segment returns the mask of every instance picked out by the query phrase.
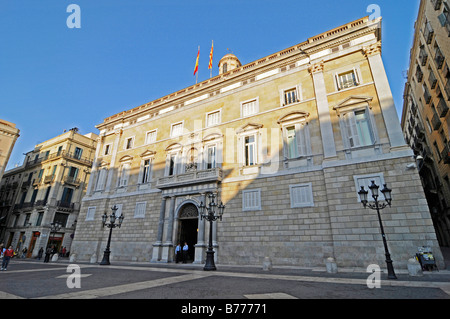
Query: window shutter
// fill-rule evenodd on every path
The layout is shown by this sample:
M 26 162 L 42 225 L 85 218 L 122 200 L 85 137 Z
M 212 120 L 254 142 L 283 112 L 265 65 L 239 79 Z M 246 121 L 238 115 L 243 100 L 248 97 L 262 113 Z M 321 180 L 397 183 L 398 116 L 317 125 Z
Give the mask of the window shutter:
M 339 90 L 343 89 L 341 87 L 339 76 L 336 72 L 335 77 L 337 88 Z
M 357 68 L 354 67 L 353 70 L 356 83 L 356 85 L 359 85 L 360 83 L 359 74 L 358 76 Z
M 349 112 L 343 117 L 345 117 L 346 131 L 347 135 L 350 145 L 350 147 L 355 147 L 360 146 L 360 143 L 356 125 L 356 122 L 354 112 Z
M 297 146 L 297 155 L 300 156 L 305 156 L 307 152 L 306 151 L 306 142 L 305 133 L 304 124 L 295 124 L 295 135 Z

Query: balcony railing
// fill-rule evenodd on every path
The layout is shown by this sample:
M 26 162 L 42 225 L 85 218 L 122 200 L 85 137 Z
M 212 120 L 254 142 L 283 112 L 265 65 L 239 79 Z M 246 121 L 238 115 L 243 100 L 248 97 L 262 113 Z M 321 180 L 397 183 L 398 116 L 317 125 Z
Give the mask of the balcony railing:
M 446 164 L 450 164 L 450 146 L 448 142 L 447 144 L 444 148 L 441 154 L 441 157 L 444 163 Z
M 440 128 L 441 124 L 440 118 L 439 118 L 438 114 L 435 113 L 432 118 L 431 121 L 432 126 L 434 130 L 438 130 Z
M 70 176 L 66 176 L 63 178 L 63 182 L 66 184 L 69 184 L 77 186 L 81 184 L 81 181 L 75 177 Z
M 427 44 L 430 44 L 432 42 L 434 31 L 430 23 L 431 22 L 427 22 L 424 29 L 424 37 L 426 41 Z
M 70 212 L 74 210 L 74 203 L 63 201 L 59 200 L 61 201 L 57 201 L 56 205 L 58 210 L 61 210 Z
M 194 170 L 184 173 L 170 176 L 162 177 L 157 180 L 157 188 L 161 189 L 166 188 L 177 186 L 184 185 L 196 184 L 205 182 L 222 181 L 222 170 L 219 168 L 211 168 L 213 169 L 199 170 Z
M 45 161 L 55 159 L 62 156 L 63 157 L 67 159 L 69 159 L 76 160 L 85 164 L 89 166 L 92 166 L 93 162 L 89 158 L 83 157 L 82 158 L 79 154 L 68 152 L 60 151 L 47 155 L 43 155 L 45 156 L 32 160 L 31 160 L 26 163 L 26 167 L 38 164 Z
M 439 117 L 443 118 L 444 117 L 445 117 L 448 112 L 449 109 L 445 100 L 441 97 L 437 106 L 437 110 Z

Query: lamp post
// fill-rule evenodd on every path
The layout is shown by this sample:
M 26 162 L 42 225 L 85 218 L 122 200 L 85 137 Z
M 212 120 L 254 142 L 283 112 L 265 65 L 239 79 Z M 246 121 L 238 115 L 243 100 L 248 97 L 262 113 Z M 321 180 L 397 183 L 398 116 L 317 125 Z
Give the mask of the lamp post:
M 109 256 L 110 258 L 110 246 L 112 231 L 112 229 L 118 227 L 120 228 L 124 218 L 123 214 L 122 214 L 118 217 L 116 217 L 116 212 L 118 208 L 115 204 L 112 208 L 111 206 L 112 213 L 109 217 L 110 221 L 108 224 L 107 221 L 108 217 L 106 211 L 102 216 L 102 227 L 106 227 L 110 228 L 108 240 L 106 249 L 105 249 L 103 258 L 100 264 L 101 265 L 110 265 Z M 117 219 L 118 223 L 116 224 Z
M 52 237 L 54 241 L 54 237 L 58 231 L 62 228 L 62 225 L 60 223 L 56 222 L 52 222 L 50 225 L 50 231 L 51 239 Z M 50 237 L 48 243 L 47 247 L 50 247 L 51 243 L 51 241 Z
M 379 193 L 379 186 L 372 180 L 371 185 L 367 187 L 371 190 L 372 197 L 376 204 L 368 203 L 367 199 L 368 193 L 364 188 L 364 186 L 361 186 L 361 190 L 358 192 L 359 196 L 364 208 L 369 207 L 369 208 L 377 211 L 379 223 L 381 231 L 385 252 L 387 268 L 388 272 L 388 279 L 397 279 L 394 270 L 393 265 L 388 248 L 383 226 L 380 213 L 380 210 L 391 206 L 392 197 L 391 196 L 391 189 L 387 188 L 386 184 L 384 184 L 384 188 L 380 191 L 384 196 L 386 203 L 378 201 Z
M 202 201 L 199 207 L 199 212 L 202 220 L 204 217 L 210 223 L 209 240 L 208 248 L 206 254 L 207 254 L 206 261 L 204 268 L 202 268 L 206 271 L 217 270 L 214 261 L 214 252 L 212 242 L 213 222 L 219 219 L 222 220 L 223 210 L 224 212 L 225 206 L 222 202 L 218 205 L 214 202 L 215 194 L 211 193 L 207 196 L 210 198 L 210 202 L 207 208 Z M 218 210 L 218 215 L 216 215 L 216 206 Z

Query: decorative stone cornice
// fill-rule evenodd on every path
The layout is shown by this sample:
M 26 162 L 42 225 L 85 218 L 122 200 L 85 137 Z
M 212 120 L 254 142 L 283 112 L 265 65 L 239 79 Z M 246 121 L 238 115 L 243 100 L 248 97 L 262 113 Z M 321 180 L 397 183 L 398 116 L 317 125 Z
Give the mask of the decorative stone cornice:
M 312 74 L 323 72 L 324 66 L 324 62 L 322 59 L 320 62 L 313 64 L 308 68 L 308 71 Z
M 363 51 L 366 58 L 377 54 L 381 54 L 381 41 L 377 41 L 379 42 L 375 43 L 363 48 Z

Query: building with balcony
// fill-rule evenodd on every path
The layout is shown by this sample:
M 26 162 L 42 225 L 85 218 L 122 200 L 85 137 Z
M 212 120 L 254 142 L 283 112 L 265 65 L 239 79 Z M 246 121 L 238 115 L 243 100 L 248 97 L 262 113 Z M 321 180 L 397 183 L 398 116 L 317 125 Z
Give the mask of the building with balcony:
M 56 137 L 36 145 L 35 149 L 25 154 L 25 159 L 22 166 L 6 171 L 0 185 L 0 238 L 7 246 L 12 245 L 17 251 L 27 247 L 27 258 L 36 256 L 40 247 L 45 248 L 49 245 L 54 245 L 58 250 L 62 247 L 70 248 L 82 198 L 85 194 L 94 157 L 98 135 L 91 133 L 84 135 L 78 134 L 78 129 L 74 128 Z M 58 229 L 52 229 L 51 225 L 59 225 Z
M 394 264 L 404 267 L 420 246 L 431 246 L 441 267 L 443 262 L 417 169 L 409 169 L 414 160 L 412 151 L 405 142 L 381 57 L 381 19 L 371 21 L 365 17 L 312 37 L 296 45 L 244 65 L 236 56 L 228 54 L 219 62 L 219 75 L 148 103 L 105 118 L 97 127 L 100 132 L 91 176 L 86 195 L 83 199 L 72 248 L 77 260 L 101 260 L 110 231 L 102 227 L 102 215 L 111 213 L 111 207 L 117 206 L 116 216 L 125 216 L 121 228 L 114 231 L 111 246 L 111 260 L 173 262 L 176 243 L 187 241 L 190 248 L 190 259 L 195 263 L 203 263 L 210 233 L 218 263 L 260 265 L 267 256 L 277 265 L 322 266 L 328 257 L 333 257 L 339 266 L 367 266 L 374 263 L 384 265 L 385 255 L 376 213 L 362 208 L 357 192 L 373 180 L 380 186 L 386 183 L 393 189 L 394 205 L 383 212 L 386 232 Z M 198 207 L 202 202 L 208 204 L 208 193 L 214 193 L 226 206 L 222 221 L 214 222 L 211 232 L 199 214 Z
M 15 124 L 4 120 L 0 119 L 0 181 L 2 177 L 5 170 L 13 148 L 17 139 L 19 135 L 20 130 L 16 128 Z
M 413 150 L 417 159 L 417 164 L 438 239 L 441 246 L 450 247 L 450 155 L 449 151 L 450 115 L 449 111 L 450 101 L 450 1 L 437 0 L 421 1 L 416 23 L 407 81 L 404 92 L 404 102 L 401 123 L 406 140 Z

